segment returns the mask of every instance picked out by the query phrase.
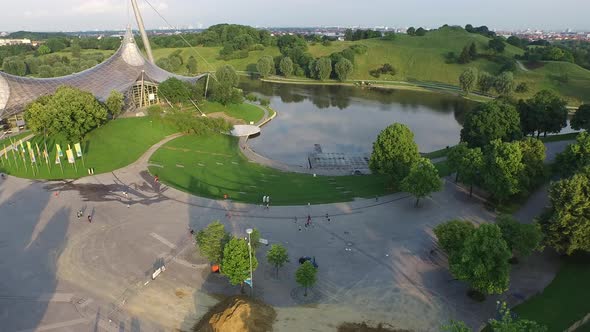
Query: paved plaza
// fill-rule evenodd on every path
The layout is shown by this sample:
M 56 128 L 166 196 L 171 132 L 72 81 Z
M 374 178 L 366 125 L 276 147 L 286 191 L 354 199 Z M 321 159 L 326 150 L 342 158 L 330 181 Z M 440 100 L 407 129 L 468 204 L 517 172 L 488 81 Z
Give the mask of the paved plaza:
M 278 280 L 265 258 L 268 247 L 262 246 L 257 252 L 259 267 L 254 274 L 255 296 L 274 306 L 278 312 L 275 331 L 335 331 L 338 324 L 344 321 L 382 322 L 417 331 L 437 331 L 439 326 L 450 318 L 461 319 L 476 327 L 493 315 L 497 297 L 489 297 L 485 303 L 476 303 L 465 296 L 467 284 L 454 280 L 448 271 L 445 255 L 437 249 L 432 227 L 449 219 L 462 218 L 479 222 L 490 221 L 495 217 L 478 198 L 469 198 L 467 191 L 446 180 L 443 191 L 435 194 L 416 209 L 412 198 L 403 193 L 336 204 L 263 208 L 259 206 L 198 198 L 155 182 L 146 170 L 148 157 L 166 140 L 151 149 L 134 164 L 117 171 L 72 181 L 44 182 L 9 177 L 0 183 L 0 264 L 3 274 L 0 280 L 0 319 L 3 331 L 158 331 L 189 330 L 191 325 L 224 295 L 239 294 L 239 286 L 230 286 L 225 277 L 209 273 L 209 264 L 197 254 L 189 229 L 199 229 L 219 219 L 233 235 L 246 237 L 245 228 L 255 227 L 271 243 L 282 243 L 287 247 L 291 261 L 280 271 Z M 550 282 L 558 268 L 555 257 L 537 255 L 513 267 L 511 288 L 502 298 L 514 304 L 537 292 Z M 318 283 L 305 298 L 295 282 L 294 274 L 299 256 L 314 256 L 319 264 Z M 528 221 L 544 207 L 531 201 L 519 218 Z M 163 264 L 167 269 L 155 280 L 151 280 L 151 273 Z M 303 227 L 308 215 L 312 216 L 312 228 Z M 76 213 L 81 208 L 85 215 L 78 220 Z

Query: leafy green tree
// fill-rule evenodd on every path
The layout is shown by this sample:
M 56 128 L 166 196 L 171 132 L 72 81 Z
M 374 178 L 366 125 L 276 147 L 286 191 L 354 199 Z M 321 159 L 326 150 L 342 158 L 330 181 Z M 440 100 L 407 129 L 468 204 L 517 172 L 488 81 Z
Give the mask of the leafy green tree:
M 257 63 L 257 69 L 259 73 L 262 77 L 266 77 L 274 74 L 275 66 L 274 61 L 272 57 L 267 55 L 260 58 Z
M 408 127 L 402 124 L 394 123 L 381 131 L 373 145 L 373 149 L 369 163 L 371 171 L 375 173 L 389 175 L 393 181 L 394 185 L 399 185 L 404 178 L 409 174 L 411 166 L 420 158 L 417 145 L 414 141 L 414 135 Z
M 18 76 L 25 76 L 27 73 L 27 68 L 26 64 L 23 59 L 15 56 L 16 57 L 10 57 L 4 58 L 2 65 L 2 69 L 7 73 Z
M 429 159 L 425 158 L 419 158 L 411 167 L 409 173 L 401 182 L 401 189 L 413 195 L 416 199 L 415 206 L 417 207 L 420 199 L 429 195 L 433 192 L 440 191 L 442 188 L 442 182 L 439 176 L 438 171 Z
M 36 53 L 40 56 L 51 53 L 51 49 L 46 45 L 40 45 L 37 50 Z
M 195 238 L 201 254 L 211 262 L 220 263 L 222 260 L 225 245 L 229 239 L 229 234 L 225 230 L 225 226 L 218 221 L 214 221 L 205 228 L 197 232 Z
M 420 27 L 416 30 L 415 35 L 418 36 L 424 36 L 427 32 L 424 28 Z
M 500 294 L 507 290 L 509 285 L 509 274 L 510 268 L 508 260 L 512 256 L 498 226 L 493 224 L 482 224 L 466 239 L 464 245 L 457 258 L 450 260 L 450 268 L 451 272 L 457 279 L 465 281 L 469 283 L 471 288 L 485 294 Z
M 556 162 L 558 173 L 564 177 L 568 177 L 572 175 L 587 166 L 590 166 L 590 134 L 587 132 L 583 132 L 577 136 L 576 143 L 574 143 L 569 145 L 563 153 L 557 155 Z
M 529 132 L 537 131 L 538 135 L 542 132 L 546 136 L 547 133 L 557 133 L 567 126 L 567 117 L 568 113 L 565 101 L 558 96 L 555 92 L 548 90 L 541 90 L 524 104 L 520 103 L 519 108 L 524 120 L 523 126 Z
M 470 196 L 472 196 L 473 186 L 480 181 L 480 173 L 483 167 L 483 154 L 480 147 L 472 148 L 468 148 L 467 143 L 461 143 L 452 148 L 448 155 L 448 163 L 451 169 L 456 172 L 456 176 L 455 183 L 461 178 L 461 182 L 470 186 Z
M 496 199 L 500 202 L 513 195 L 521 191 L 521 187 L 520 182 L 521 174 L 525 166 L 522 162 L 522 152 L 518 142 L 503 142 L 498 139 L 493 141 L 486 147 L 484 155 L 484 166 L 482 172 L 483 184 L 485 189 Z
M 494 85 L 495 90 L 501 95 L 509 95 L 514 89 L 514 78 L 512 72 L 507 71 L 502 73 L 496 78 Z
M 38 70 L 39 72 L 39 77 L 44 78 L 54 77 L 53 76 L 53 71 L 50 65 L 40 65 Z
M 274 266 L 276 270 L 277 277 L 278 279 L 278 274 L 279 268 L 289 261 L 287 250 L 283 245 L 279 244 L 273 244 L 270 249 L 267 253 L 267 258 L 268 262 Z
M 475 231 L 475 227 L 470 221 L 458 220 L 452 220 L 437 226 L 433 230 L 440 246 L 450 257 L 459 257 L 455 254 L 460 254 L 464 246 L 466 239 Z
M 188 72 L 188 73 L 192 75 L 197 74 L 198 70 L 198 63 L 195 57 L 194 56 L 190 56 L 187 61 L 186 67 Z
M 478 76 L 477 82 L 477 86 L 480 91 L 485 94 L 486 94 L 493 88 L 495 83 L 495 79 L 493 76 L 486 72 L 480 72 Z
M 184 82 L 175 77 L 171 77 L 163 82 L 158 86 L 158 95 L 162 98 L 167 100 L 172 103 L 188 102 L 190 96 L 190 92 Z
M 488 43 L 488 48 L 494 52 L 496 53 L 500 53 L 504 52 L 506 46 L 504 42 L 501 38 L 492 38 Z
M 505 141 L 512 141 L 521 137 L 520 121 L 518 113 L 512 105 L 498 101 L 494 101 L 486 103 L 480 104 L 473 110 L 466 115 L 463 127 L 461 131 L 461 141 L 467 142 L 470 147 L 482 147 L 488 144 L 493 140 L 498 139 Z
M 543 238 L 543 234 L 541 228 L 538 223 L 528 224 L 524 224 L 520 223 L 510 215 L 503 214 L 496 219 L 496 223 L 501 230 L 503 239 L 505 240 L 510 250 L 516 255 L 522 257 L 526 257 L 531 255 L 533 251 L 541 249 L 541 242 Z
M 113 89 L 109 95 L 109 96 L 105 102 L 106 107 L 109 112 L 113 117 L 113 118 L 118 116 L 121 112 L 123 110 L 124 104 L 124 95 L 119 92 Z
M 408 28 L 406 32 L 408 36 L 409 35 L 412 36 L 416 34 L 416 29 L 413 27 L 409 27 L 411 28 Z
M 329 57 L 323 57 L 319 59 L 318 59 L 316 63 L 316 69 L 319 81 L 320 80 L 325 80 L 329 78 L 331 74 L 332 70 L 332 66 L 331 61 Z
M 235 97 L 236 92 L 239 81 L 239 77 L 237 73 L 234 68 L 230 65 L 225 65 L 219 68 L 218 68 L 215 74 L 216 79 L 215 81 L 216 83 L 212 93 L 214 99 L 224 105 L 231 103 L 235 103 L 237 101 Z
M 467 46 L 463 47 L 462 51 L 459 56 L 458 61 L 458 63 L 462 64 L 466 64 L 470 62 L 471 60 L 471 58 L 469 54 L 469 50 Z
M 475 43 L 476 42 L 472 42 L 469 47 L 469 55 L 472 60 L 476 60 L 478 55 L 477 48 L 477 47 Z
M 81 57 L 81 51 L 80 42 L 78 38 L 74 38 L 72 41 L 70 48 L 71 53 L 73 58 L 79 60 Z
M 243 239 L 232 237 L 223 248 L 223 256 L 221 266 L 221 272 L 229 278 L 230 284 L 235 285 L 241 284 L 241 290 L 243 293 L 243 285 L 245 280 L 250 277 L 250 253 L 247 241 Z M 252 253 L 251 257 L 252 263 L 252 272 L 258 267 L 258 262 L 253 252 Z
M 466 94 L 468 94 L 472 91 L 474 86 L 477 81 L 477 71 L 473 68 L 468 68 L 459 76 L 459 80 L 461 88 Z
M 301 264 L 299 268 L 297 269 L 295 277 L 296 277 L 296 282 L 300 285 L 305 288 L 304 296 L 307 296 L 307 292 L 308 288 L 313 286 L 317 280 L 317 270 L 310 261 L 306 261 L 305 263 Z
M 582 130 L 590 131 L 590 104 L 582 104 L 577 110 L 571 120 L 571 127 L 576 130 Z
M 260 244 L 261 235 L 258 229 L 254 228 L 252 233 L 250 234 L 250 238 L 251 244 L 254 250 L 258 249 L 260 245 Z
M 45 45 L 52 51 L 50 52 L 58 52 L 66 48 L 67 46 L 63 38 L 50 38 L 46 41 Z
M 523 190 L 531 190 L 538 181 L 544 177 L 545 173 L 544 163 L 546 155 L 545 151 L 546 149 L 542 141 L 534 138 L 528 137 L 518 142 L 522 153 L 522 161 L 524 168 L 521 174 L 520 182 Z
M 293 61 L 288 57 L 283 57 L 280 62 L 279 65 L 279 69 L 282 74 L 286 77 L 288 77 L 292 75 L 293 71 Z
M 472 329 L 467 326 L 464 322 L 451 320 L 450 323 L 441 327 L 442 331 L 447 332 L 472 332 Z
M 25 118 L 30 123 L 30 127 L 38 134 L 57 135 L 62 135 L 69 141 L 80 141 L 90 131 L 105 122 L 107 118 L 107 111 L 103 105 L 90 93 L 68 86 L 60 86 L 53 95 L 43 96 L 39 98 L 27 107 L 25 114 Z
M 505 302 L 501 302 L 498 311 L 500 319 L 490 319 L 489 324 L 494 332 L 547 332 L 547 327 L 533 321 L 515 318 Z
M 550 188 L 549 193 L 551 204 L 551 208 L 547 213 L 543 215 L 540 221 L 545 237 L 545 243 L 561 253 L 565 253 L 570 255 L 578 251 L 590 252 L 590 167 L 586 167 L 578 173 L 570 177 L 559 181 L 552 184 Z
M 352 72 L 354 67 L 352 63 L 352 62 L 345 58 L 343 58 L 335 64 L 335 72 L 337 76 L 340 81 L 345 81 Z
M 172 72 L 174 71 L 174 69 L 169 58 L 161 58 L 157 60 L 156 61 L 156 65 L 161 68 L 167 71 Z

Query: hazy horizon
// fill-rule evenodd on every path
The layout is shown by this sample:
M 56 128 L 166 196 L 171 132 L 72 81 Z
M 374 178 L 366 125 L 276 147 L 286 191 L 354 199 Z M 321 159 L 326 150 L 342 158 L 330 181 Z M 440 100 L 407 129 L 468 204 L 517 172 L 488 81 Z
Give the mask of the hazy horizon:
M 498 0 L 492 3 L 477 3 L 465 0 L 450 0 L 443 2 L 435 0 L 424 0 L 420 2 L 376 0 L 366 2 L 326 0 L 322 2 L 301 0 L 296 3 L 285 3 L 267 0 L 255 0 L 245 1 L 229 0 L 217 2 L 211 5 L 201 0 L 150 0 L 151 4 L 174 26 L 200 28 L 221 23 L 230 23 L 264 27 L 339 27 L 359 26 L 371 28 L 381 26 L 401 28 L 410 26 L 435 28 L 444 24 L 465 26 L 465 24 L 484 25 L 496 30 L 521 30 L 526 28 L 559 31 L 569 28 L 579 31 L 590 31 L 590 21 L 585 17 L 590 10 L 590 1 L 564 0 L 557 5 L 551 0 Z M 37 0 L 23 0 L 4 5 L 0 15 L 0 31 L 71 31 L 120 30 L 128 24 L 136 25 L 128 0 L 91 0 L 82 2 L 71 0 L 54 0 L 50 2 Z M 168 26 L 144 0 L 139 0 L 146 27 L 151 30 Z

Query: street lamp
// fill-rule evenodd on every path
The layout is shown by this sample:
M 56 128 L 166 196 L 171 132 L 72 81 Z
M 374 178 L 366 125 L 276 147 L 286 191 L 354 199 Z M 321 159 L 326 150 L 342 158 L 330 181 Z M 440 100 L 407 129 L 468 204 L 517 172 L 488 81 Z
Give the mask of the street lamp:
M 253 229 L 249 228 L 245 230 L 248 235 L 248 247 L 249 251 L 250 269 L 250 275 L 251 297 L 253 297 L 253 278 L 252 263 L 252 259 L 251 240 L 251 234 L 253 231 Z

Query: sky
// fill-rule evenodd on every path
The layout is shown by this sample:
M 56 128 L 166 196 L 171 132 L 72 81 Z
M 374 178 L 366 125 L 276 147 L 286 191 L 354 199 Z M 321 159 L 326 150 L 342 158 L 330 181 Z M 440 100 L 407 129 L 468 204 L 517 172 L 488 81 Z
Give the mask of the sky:
M 509 30 L 532 28 L 561 31 L 569 28 L 590 32 L 590 0 L 435 0 L 296 0 L 292 1 L 276 0 L 148 0 L 172 25 L 198 28 L 220 23 L 232 23 L 263 27 L 339 26 L 360 26 L 367 27 L 384 26 L 401 28 L 411 26 L 438 27 L 444 24 L 457 25 L 486 25 L 492 29 Z M 128 23 L 136 26 L 129 9 L 130 0 L 0 0 L 0 31 L 56 31 L 111 30 L 124 28 Z M 146 0 L 137 0 L 142 10 L 145 24 L 148 29 L 168 26 L 147 4 Z

